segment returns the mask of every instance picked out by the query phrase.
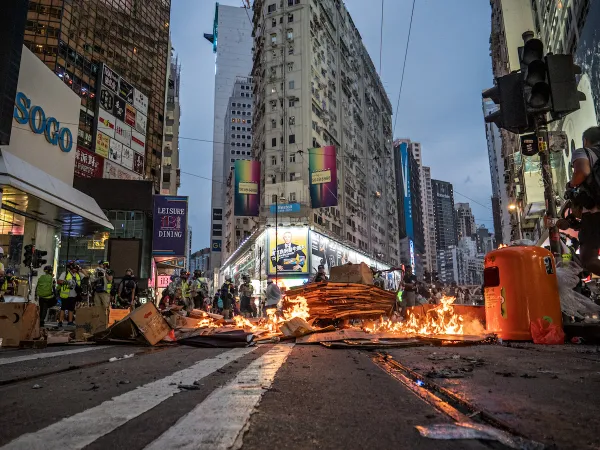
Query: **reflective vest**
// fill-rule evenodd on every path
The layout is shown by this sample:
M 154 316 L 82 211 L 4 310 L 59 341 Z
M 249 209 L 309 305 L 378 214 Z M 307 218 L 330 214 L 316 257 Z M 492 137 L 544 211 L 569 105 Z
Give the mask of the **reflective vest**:
M 65 283 L 61 285 L 60 293 L 60 297 L 65 299 L 69 298 L 69 294 L 71 290 L 70 285 L 69 287 L 69 282 L 73 277 L 71 273 L 67 272 L 65 279 Z M 79 287 L 81 283 L 81 279 L 80 276 L 77 272 L 75 275 L 76 283 Z
M 106 285 L 106 292 L 110 294 L 112 290 L 112 282 L 108 282 L 107 280 Z
M 187 299 L 190 298 L 190 287 L 187 281 L 183 280 L 185 281 L 182 281 L 182 294 L 183 298 Z

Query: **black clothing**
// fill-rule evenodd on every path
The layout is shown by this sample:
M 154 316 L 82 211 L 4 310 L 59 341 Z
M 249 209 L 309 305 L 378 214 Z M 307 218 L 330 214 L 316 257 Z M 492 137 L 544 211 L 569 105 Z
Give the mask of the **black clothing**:
M 581 228 L 579 232 L 578 238 L 581 244 L 582 245 L 588 248 L 600 248 L 600 211 L 595 213 L 583 213 L 581 221 Z
M 404 282 L 407 283 L 416 285 L 417 282 L 417 278 L 415 274 L 411 274 L 406 276 L 405 275 Z M 405 287 L 404 292 L 414 292 L 417 290 L 416 286 L 415 287 L 409 288 L 410 287 Z

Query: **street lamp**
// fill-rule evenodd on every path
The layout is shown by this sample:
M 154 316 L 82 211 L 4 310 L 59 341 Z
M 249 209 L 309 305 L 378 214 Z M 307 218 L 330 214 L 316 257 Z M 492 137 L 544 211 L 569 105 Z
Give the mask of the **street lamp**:
M 522 239 L 521 220 L 521 214 L 519 206 L 516 203 L 512 203 L 508 205 L 509 212 L 510 211 L 516 213 L 517 223 L 518 232 L 517 236 L 519 240 Z
M 280 196 L 282 197 L 276 196 L 275 207 L 276 205 L 275 212 L 275 217 L 276 221 L 275 228 L 275 258 L 276 262 L 275 264 L 276 280 L 275 282 L 278 286 L 278 263 L 277 265 L 278 259 L 277 249 L 278 241 L 278 206 L 280 202 L 283 203 L 287 203 L 287 199 L 282 195 Z

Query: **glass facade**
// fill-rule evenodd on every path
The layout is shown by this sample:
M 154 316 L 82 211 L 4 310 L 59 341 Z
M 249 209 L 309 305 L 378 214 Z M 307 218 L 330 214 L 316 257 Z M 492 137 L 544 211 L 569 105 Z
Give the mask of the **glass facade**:
M 25 33 L 25 45 L 53 70 L 75 92 L 81 97 L 81 109 L 77 144 L 92 151 L 92 126 L 96 102 L 95 96 L 97 75 L 101 61 L 106 63 L 149 97 L 145 176 L 154 181 L 157 192 L 159 188 L 164 119 L 163 114 L 166 73 L 169 54 L 170 0 L 30 0 Z

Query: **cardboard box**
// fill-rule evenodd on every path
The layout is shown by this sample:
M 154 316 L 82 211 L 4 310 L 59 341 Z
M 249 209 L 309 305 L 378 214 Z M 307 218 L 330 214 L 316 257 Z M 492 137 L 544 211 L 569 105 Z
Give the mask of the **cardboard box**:
M 39 309 L 37 304 L 21 302 L 17 303 L 0 303 L 0 347 L 19 347 L 21 341 L 25 341 L 38 339 L 40 335 L 39 324 Z
M 125 318 L 130 313 L 129 309 L 110 309 L 109 312 L 108 326 L 110 326 L 115 323 Z
M 171 328 L 153 303 L 148 302 L 136 309 L 127 316 L 136 326 L 151 346 L 154 345 L 161 340 L 170 332 Z
M 352 283 L 373 285 L 373 274 L 368 266 L 364 262 L 359 264 L 348 264 L 331 268 L 329 281 L 341 283 Z
M 106 308 L 99 306 L 92 306 L 90 307 L 84 307 L 77 309 L 75 314 L 76 316 L 75 321 L 76 329 L 75 334 L 76 340 L 85 340 L 86 336 L 89 336 L 106 329 L 108 324 L 108 316 Z

